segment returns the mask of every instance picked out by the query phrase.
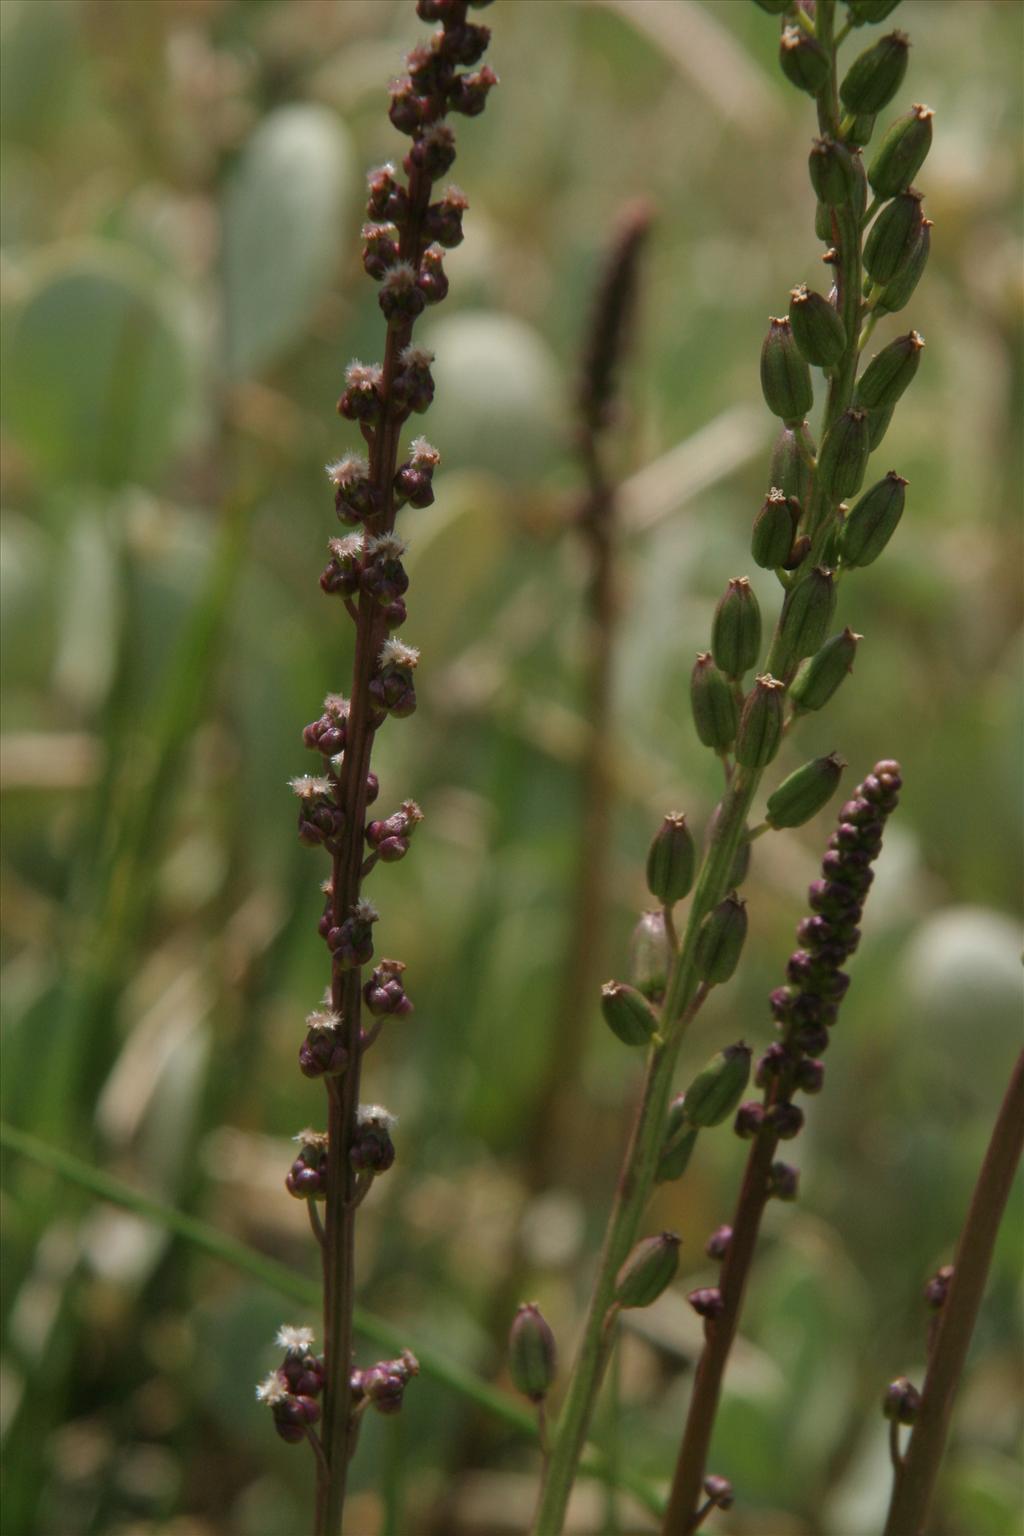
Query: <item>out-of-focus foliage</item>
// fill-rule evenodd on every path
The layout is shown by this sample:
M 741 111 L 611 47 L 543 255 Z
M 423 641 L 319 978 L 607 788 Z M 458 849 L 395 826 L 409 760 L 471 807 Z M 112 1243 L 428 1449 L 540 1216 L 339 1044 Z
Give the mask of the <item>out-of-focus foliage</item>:
M 361 168 L 399 152 L 382 87 L 420 31 L 407 0 L 8 0 L 0 7 L 3 134 L 4 1114 L 313 1273 L 304 1213 L 283 1192 L 290 1134 L 321 1114 L 321 1092 L 295 1070 L 303 1019 L 325 984 L 316 856 L 297 847 L 285 779 L 306 767 L 299 731 L 348 675 L 349 625 L 315 582 L 333 518 L 322 463 L 357 444 L 332 412 L 347 360 L 379 356 L 382 323 L 358 257 Z M 750 571 L 748 529 L 765 490 L 770 420 L 760 403 L 756 360 L 765 322 L 800 280 L 823 286 L 806 165 L 808 103 L 778 76 L 774 22 L 742 0 L 502 1 L 487 13 L 501 85 L 485 116 L 461 130 L 458 175 L 471 200 L 465 244 L 449 258 L 453 300 L 424 334 L 437 351 L 438 400 L 425 426 L 445 458 L 434 509 L 406 514 L 412 578 L 408 639 L 424 648 L 420 712 L 380 735 L 382 805 L 414 794 L 428 814 L 408 861 L 373 876 L 384 952 L 402 954 L 417 1012 L 372 1053 L 366 1091 L 400 1113 L 398 1164 L 367 1204 L 360 1258 L 364 1301 L 463 1362 L 496 1370 L 494 1304 L 520 1211 L 524 1126 L 554 1038 L 574 867 L 580 742 L 580 552 L 567 525 L 581 478 L 573 453 L 572 387 L 590 284 L 616 208 L 639 191 L 659 208 L 617 457 L 625 493 L 607 973 L 622 973 L 650 832 L 670 804 L 702 823 L 718 784 L 688 720 L 685 680 L 726 577 Z M 878 1400 L 891 1375 L 922 1368 L 924 1279 L 950 1252 L 1020 1030 L 1020 423 L 1020 7 L 991 0 L 907 0 L 896 17 L 914 39 L 907 94 L 936 108 L 936 145 L 920 178 L 935 225 L 931 265 L 908 313 L 879 327 L 879 344 L 914 323 L 929 346 L 884 452 L 910 483 L 907 517 L 881 563 L 842 582 L 838 618 L 865 635 L 853 679 L 789 748 L 782 774 L 812 752 L 842 751 L 854 782 L 879 755 L 903 761 L 907 788 L 880 867 L 823 1097 L 809 1106 L 800 1204 L 772 1211 L 715 1445 L 715 1468 L 737 1484 L 737 1532 L 863 1535 L 878 1529 L 889 1477 Z M 13 1158 L 5 1180 L 5 1525 L 38 1536 L 277 1536 L 303 1527 L 311 1475 L 305 1452 L 281 1445 L 252 1398 L 282 1312 L 279 1299 Z M 355 1474 L 352 1532 L 427 1531 L 431 1504 L 470 1465 L 444 1515 L 446 1532 L 520 1530 L 530 1511 L 530 1455 L 423 1380 L 398 1421 L 367 1424 Z M 568 1091 L 550 1192 L 527 1209 L 525 1296 L 539 1295 L 567 1353 L 629 1117 L 634 1069 L 594 1008 L 592 1036 Z M 700 1333 L 681 1296 L 706 1280 L 703 1237 L 728 1214 L 744 1149 L 722 1128 L 650 1213 L 684 1235 L 681 1283 L 626 1337 L 618 1453 L 657 1478 L 668 1469 Z M 1019 1517 L 1020 1350 L 1010 1346 L 1022 1235 L 1019 1200 L 1006 1223 L 959 1410 L 936 1532 L 1003 1536 Z M 828 826 L 828 812 L 808 828 L 757 843 L 745 964 L 695 1028 L 686 1071 L 729 1038 L 768 1039 L 767 1011 Z M 762 605 L 775 613 L 772 576 L 753 573 Z

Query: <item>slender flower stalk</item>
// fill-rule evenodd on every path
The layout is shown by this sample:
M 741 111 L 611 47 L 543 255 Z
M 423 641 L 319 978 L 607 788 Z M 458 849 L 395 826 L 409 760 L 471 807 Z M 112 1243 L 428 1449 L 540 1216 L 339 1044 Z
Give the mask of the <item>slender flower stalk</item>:
M 953 1264 L 940 1269 L 926 1287 L 926 1299 L 937 1315 L 930 1335 L 926 1376 L 919 1394 L 904 1378 L 887 1392 L 885 1410 L 890 1420 L 894 1482 L 884 1536 L 924 1536 L 949 1427 L 953 1403 L 984 1292 L 998 1231 L 1024 1147 L 1024 1051 L 1017 1057 L 977 1181 Z M 914 1425 L 905 1452 L 900 1452 L 898 1438 L 900 1421 Z
M 705 1343 L 698 1365 L 663 1527 L 664 1536 L 682 1536 L 697 1529 L 706 1516 L 707 1462 L 723 1377 L 737 1328 L 762 1216 L 770 1198 L 794 1199 L 798 1180 L 797 1169 L 776 1159 L 780 1141 L 792 1140 L 802 1129 L 803 1113 L 793 1101 L 796 1093 L 817 1094 L 824 1082 L 824 1066 L 819 1057 L 827 1047 L 849 977 L 839 968 L 859 943 L 859 921 L 872 877 L 869 864 L 880 852 L 883 826 L 897 803 L 901 780 L 896 763 L 880 761 L 843 807 L 818 880 L 809 889 L 810 915 L 798 925 L 799 947 L 789 959 L 786 984 L 771 994 L 771 1011 L 781 1036 L 760 1058 L 754 1075 L 763 1097 L 740 1105 L 734 1124 L 736 1134 L 752 1143 L 732 1224 L 715 1230 L 705 1250 L 723 1263 L 718 1286 L 691 1293 L 690 1302 L 705 1319 Z
M 361 430 L 368 456 L 349 453 L 327 467 L 339 520 L 350 532 L 329 542 L 329 560 L 319 580 L 324 593 L 340 598 L 356 629 L 350 696 L 328 695 L 321 714 L 303 730 L 304 744 L 320 758 L 320 772 L 295 778 L 301 842 L 324 849 L 331 859 L 319 929 L 330 955 L 330 983 L 323 1005 L 310 1013 L 298 1060 L 304 1076 L 323 1078 L 327 1092 L 327 1130 L 299 1133 L 299 1151 L 286 1181 L 290 1194 L 307 1202 L 311 1227 L 322 1251 L 324 1354 L 313 1357 L 309 1330 L 281 1330 L 303 1341 L 301 1372 L 286 1347 L 285 1362 L 259 1390 L 285 1440 L 309 1440 L 317 1465 L 316 1536 L 340 1536 L 349 1466 L 363 1415 L 369 1409 L 393 1414 L 419 1365 L 409 1352 L 358 1371 L 353 1362 L 354 1251 L 357 1210 L 373 1183 L 394 1162 L 394 1118 L 381 1106 L 359 1104 L 361 1061 L 386 1022 L 411 1012 L 400 961 L 380 958 L 367 981 L 363 970 L 374 958 L 377 909 L 362 893 L 370 871 L 405 857 L 422 812 L 411 800 L 380 820 L 366 820 L 379 791 L 370 760 L 375 736 L 388 718 L 403 719 L 416 708 L 415 674 L 420 653 L 395 635 L 406 619 L 407 578 L 394 525 L 399 508 L 430 506 L 437 451 L 418 436 L 400 463 L 400 435 L 410 415 L 427 410 L 433 395 L 430 354 L 411 342 L 415 319 L 448 293 L 443 252 L 461 243 L 466 197 L 451 185 L 432 202 L 434 183 L 447 174 L 455 158 L 455 138 L 446 114 L 478 115 L 497 76 L 481 60 L 490 31 L 467 20 L 467 8 L 488 0 L 416 0 L 420 19 L 441 23 L 428 42 L 409 52 L 405 75 L 390 85 L 391 124 L 412 141 L 403 161 L 405 181 L 390 163 L 370 173 L 363 264 L 378 290 L 387 330 L 382 364 L 351 363 L 337 411 Z
M 694 884 L 685 928 L 678 940 L 673 896 L 654 917 L 667 952 L 638 1104 L 576 1357 L 544 1472 L 534 1529 L 541 1536 L 560 1533 L 580 1456 L 614 1338 L 615 1277 L 633 1247 L 659 1167 L 679 1160 L 669 1113 L 674 1072 L 688 1025 L 717 979 L 702 968 L 702 929 L 744 876 L 751 813 L 763 776 L 798 715 L 824 705 L 849 670 L 859 636 L 830 634 L 837 578 L 845 568 L 839 539 L 847 513 L 845 499 L 860 492 L 870 454 L 885 434 L 896 400 L 888 366 L 880 367 L 865 396 L 858 395 L 858 372 L 865 331 L 882 312 L 901 307 L 910 292 L 896 293 L 920 246 L 920 195 L 900 190 L 906 206 L 898 226 L 875 238 L 865 286 L 866 177 L 859 148 L 869 140 L 875 116 L 899 86 L 906 39 L 895 33 L 872 65 L 859 63 L 853 87 L 838 72 L 834 0 L 819 0 L 812 15 L 795 5 L 765 5 L 775 13 L 784 11 L 780 61 L 788 80 L 815 98 L 820 138 L 813 144 L 808 168 L 819 204 L 817 225 L 832 278 L 829 319 L 804 287 L 793 290 L 796 325 L 790 315 L 772 321 L 762 350 L 761 381 L 767 405 L 782 422 L 772 461 L 770 495 L 779 491 L 791 523 L 791 547 L 783 549 L 785 527 L 773 503 L 771 537 L 755 524 L 753 552 L 757 562 L 784 554 L 773 567 L 785 595 L 761 671 L 747 689 L 745 679 L 762 655 L 760 610 L 747 579 L 733 578 L 717 610 L 710 652 L 700 656 L 691 683 L 697 733 L 722 759 L 727 787 L 711 819 L 706 851 Z M 813 398 L 811 361 L 823 368 L 827 389 L 817 449 L 805 418 Z M 821 806 L 820 795 L 796 818 L 788 791 L 779 822 L 792 826 Z M 854 547 L 860 553 L 875 531 L 874 515 Z M 878 199 L 882 219 L 898 199 Z M 887 166 L 913 162 L 890 153 Z M 908 370 L 892 368 L 902 388 Z

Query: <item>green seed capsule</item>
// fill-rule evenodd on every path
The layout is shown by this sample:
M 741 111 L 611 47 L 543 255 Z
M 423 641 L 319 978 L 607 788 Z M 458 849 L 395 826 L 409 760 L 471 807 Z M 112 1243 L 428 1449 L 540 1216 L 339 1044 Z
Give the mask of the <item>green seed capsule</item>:
M 915 253 L 923 217 L 921 209 L 922 194 L 913 187 L 895 196 L 881 211 L 869 230 L 864 249 L 864 267 L 874 282 L 885 287 L 900 275 Z
M 843 412 L 830 429 L 822 446 L 818 461 L 819 482 L 826 495 L 833 503 L 858 492 L 862 484 L 870 451 L 870 430 L 867 411 L 855 405 Z
M 922 104 L 914 104 L 910 112 L 893 123 L 882 138 L 868 172 L 868 179 L 874 193 L 881 198 L 890 198 L 910 186 L 929 153 L 933 134 L 932 120 L 934 115 L 933 110 Z
M 801 666 L 789 690 L 795 708 L 800 712 L 816 711 L 826 705 L 852 668 L 857 646 L 862 636 L 847 628 L 842 633 L 831 638 Z
M 748 923 L 745 903 L 733 892 L 717 905 L 703 920 L 696 939 L 695 958 L 698 977 L 707 984 L 721 984 L 728 981 L 736 969 L 746 936 Z
M 866 113 L 853 116 L 845 132 L 845 136 L 849 145 L 858 149 L 868 144 L 873 134 L 877 115 L 873 113 Z
M 846 346 L 846 336 L 843 321 L 833 306 L 821 294 L 800 285 L 791 291 L 789 313 L 793 333 L 800 351 L 809 364 L 824 368 L 833 367 L 841 358 Z
M 868 411 L 869 433 L 869 445 L 872 452 L 876 449 L 884 437 L 891 422 L 895 409 L 895 404 Z
M 881 39 L 855 59 L 840 85 L 840 97 L 846 110 L 853 114 L 876 114 L 892 100 L 902 83 L 908 64 L 909 38 L 899 30 Z
M 799 661 L 817 651 L 827 635 L 834 611 L 836 598 L 834 579 L 831 571 L 820 566 L 812 569 L 787 592 L 779 622 L 776 650 L 778 654 L 777 666 L 785 674 L 789 674 Z
M 646 875 L 649 891 L 664 905 L 672 905 L 684 898 L 692 887 L 695 869 L 696 848 L 683 813 L 668 813 L 652 842 L 647 859 Z
M 680 1178 L 687 1167 L 698 1137 L 698 1130 L 690 1126 L 685 1117 L 685 1095 L 679 1094 L 671 1103 L 666 1122 L 666 1126 L 655 1174 L 655 1182 L 662 1183 Z
M 766 818 L 775 829 L 798 827 L 807 822 L 825 806 L 835 793 L 846 764 L 836 753 L 809 761 L 787 777 L 768 799 Z
M 832 209 L 828 204 L 819 201 L 816 205 L 814 226 L 816 237 L 825 244 L 830 246 L 834 244 L 837 238 L 833 228 L 832 220 L 833 218 Z
M 900 270 L 894 278 L 885 284 L 876 302 L 877 311 L 880 315 L 897 312 L 906 306 L 915 290 L 922 275 L 930 253 L 932 219 L 922 218 L 914 235 L 911 250 Z
M 630 948 L 631 974 L 635 987 L 647 998 L 657 1002 L 664 996 L 672 957 L 671 945 L 667 934 L 662 909 L 642 913 L 633 931 Z
M 925 344 L 919 333 L 913 330 L 906 335 L 899 337 L 874 356 L 855 387 L 855 403 L 870 409 L 884 408 L 895 405 L 914 378 L 920 362 L 920 356 Z
M 658 1018 L 650 1004 L 640 991 L 623 983 L 611 981 L 602 985 L 601 1008 L 604 1019 L 615 1035 L 625 1044 L 632 1046 L 642 1046 L 648 1044 L 658 1029 Z
M 830 69 L 829 57 L 822 45 L 800 27 L 788 26 L 783 29 L 780 41 L 780 62 L 783 73 L 792 84 L 811 95 L 816 95 L 828 78 Z
M 896 7 L 901 0 L 848 0 L 848 10 L 849 16 L 855 26 L 882 22 Z
M 541 1402 L 554 1382 L 557 1370 L 557 1351 L 554 1335 L 536 1303 L 520 1305 L 512 1324 L 509 1337 L 509 1371 L 516 1389 L 534 1403 Z
M 765 767 L 776 754 L 782 738 L 785 684 L 766 674 L 757 678 L 743 706 L 736 743 L 735 753 L 737 762 L 746 768 L 757 769 Z
M 633 1308 L 649 1306 L 662 1294 L 675 1277 L 678 1268 L 680 1238 L 675 1232 L 664 1232 L 656 1236 L 646 1238 L 637 1244 L 618 1272 L 613 1302 L 621 1308 Z
M 756 563 L 765 570 L 784 566 L 789 559 L 799 517 L 799 504 L 795 498 L 788 498 L 780 488 L 772 487 L 754 520 L 751 543 L 751 553 Z
M 718 1125 L 734 1112 L 741 1100 L 750 1077 L 751 1049 L 740 1041 L 718 1053 L 703 1067 L 685 1092 L 685 1115 L 690 1124 L 701 1129 Z
M 806 505 L 811 489 L 811 471 L 806 455 L 801 451 L 799 434 L 806 434 L 808 453 L 813 456 L 815 448 L 806 431 L 806 423 L 795 430 L 786 426 L 781 429 L 773 447 L 770 469 L 770 483 L 784 492 L 787 497 L 794 497 L 802 507 Z
M 789 424 L 801 422 L 811 409 L 813 402 L 813 392 L 809 368 L 797 345 L 788 316 L 770 319 L 770 326 L 761 350 L 760 375 L 764 398 L 770 410 Z
M 845 144 L 826 136 L 813 141 L 808 163 L 811 182 L 820 203 L 829 206 L 840 206 L 853 201 L 857 193 L 859 180 L 853 156 Z M 829 239 L 831 235 L 823 234 L 819 238 Z
M 906 479 L 891 470 L 885 478 L 869 489 L 860 499 L 849 513 L 842 527 L 839 538 L 839 552 L 844 565 L 851 568 L 868 566 L 881 554 L 895 531 L 904 510 Z
M 726 590 L 716 607 L 712 625 L 712 653 L 715 663 L 729 679 L 739 679 L 754 665 L 760 652 L 761 640 L 761 617 L 757 599 L 746 577 L 730 579 Z
M 720 754 L 728 751 L 734 741 L 738 724 L 739 710 L 732 687 L 724 675 L 715 665 L 710 652 L 699 653 L 691 674 L 690 687 L 691 707 L 698 736 L 702 743 Z

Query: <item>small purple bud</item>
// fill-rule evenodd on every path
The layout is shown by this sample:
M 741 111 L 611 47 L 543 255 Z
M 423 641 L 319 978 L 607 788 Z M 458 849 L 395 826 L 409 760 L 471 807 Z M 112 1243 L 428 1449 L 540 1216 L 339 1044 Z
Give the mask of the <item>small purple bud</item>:
M 726 1256 L 732 1237 L 732 1228 L 728 1225 L 722 1225 L 710 1234 L 705 1245 L 705 1253 L 714 1260 L 721 1260 Z
M 769 1198 L 776 1198 L 783 1201 L 793 1201 L 797 1197 L 799 1181 L 799 1171 L 791 1165 L 783 1162 L 774 1162 L 769 1177 L 768 1190 Z
M 509 1367 L 513 1382 L 519 1392 L 535 1403 L 541 1402 L 554 1382 L 557 1371 L 557 1349 L 554 1335 L 536 1303 L 520 1305 L 512 1324 L 509 1339 Z
M 737 1111 L 734 1123 L 735 1134 L 743 1140 L 752 1139 L 758 1135 L 761 1129 L 764 1118 L 764 1107 L 759 1101 L 747 1101 L 741 1105 Z
M 687 1299 L 692 1308 L 701 1316 L 706 1319 L 713 1320 L 720 1316 L 724 1309 L 724 1302 L 720 1289 L 716 1287 L 706 1287 L 696 1289 L 689 1293 Z
M 900 1377 L 890 1383 L 884 1396 L 882 1408 L 885 1418 L 900 1424 L 911 1425 L 915 1422 L 920 1404 L 920 1392 L 906 1377 Z
M 925 1287 L 924 1294 L 928 1307 L 935 1311 L 941 1309 L 945 1302 L 950 1284 L 954 1274 L 954 1267 L 950 1265 L 944 1265 L 929 1280 Z
M 714 1506 L 723 1510 L 727 1510 L 731 1508 L 734 1502 L 733 1486 L 728 1479 L 717 1475 L 710 1475 L 704 1479 L 704 1491 L 708 1498 Z
M 770 1106 L 765 1115 L 765 1123 L 780 1140 L 787 1140 L 795 1138 L 803 1127 L 805 1117 L 799 1107 L 786 1100 Z
M 821 1091 L 824 1079 L 824 1065 L 820 1060 L 805 1057 L 797 1065 L 795 1076 L 795 1085 L 801 1091 L 807 1094 L 814 1094 Z

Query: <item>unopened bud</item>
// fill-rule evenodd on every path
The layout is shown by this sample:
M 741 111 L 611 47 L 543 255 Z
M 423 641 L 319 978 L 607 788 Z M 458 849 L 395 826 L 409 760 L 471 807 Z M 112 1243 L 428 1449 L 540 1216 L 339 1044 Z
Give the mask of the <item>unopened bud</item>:
M 873 135 L 876 121 L 876 114 L 872 113 L 858 114 L 851 119 L 845 135 L 847 143 L 852 147 L 858 150 L 867 144 Z
M 557 1369 L 557 1350 L 554 1335 L 536 1303 L 520 1305 L 512 1324 L 509 1339 L 509 1367 L 513 1382 L 519 1392 L 535 1403 L 542 1401 L 555 1380 Z
M 818 476 L 827 499 L 836 502 L 859 491 L 863 480 L 870 451 L 870 431 L 867 411 L 857 405 L 847 409 L 838 417 L 826 435 L 818 461 Z
M 833 573 L 823 567 L 815 567 L 806 573 L 786 594 L 779 622 L 776 649 L 778 669 L 787 674 L 805 657 L 813 654 L 820 648 L 828 632 L 835 607 L 836 597 Z
M 718 1125 L 736 1110 L 749 1080 L 751 1059 L 751 1049 L 740 1042 L 717 1053 L 697 1075 L 686 1091 L 684 1108 L 687 1122 L 700 1129 Z
M 779 488 L 773 487 L 768 493 L 754 521 L 751 542 L 752 557 L 761 568 L 772 569 L 785 566 L 791 554 L 799 512 L 799 503 L 789 497 Z
M 906 1377 L 900 1377 L 890 1383 L 883 1399 L 883 1413 L 886 1419 L 900 1424 L 911 1425 L 915 1422 L 920 1404 L 920 1392 Z
M 804 824 L 825 806 L 837 789 L 845 763 L 837 754 L 832 753 L 806 763 L 782 782 L 769 798 L 765 817 L 775 829 L 796 827 Z
M 764 1108 L 761 1102 L 752 1100 L 741 1104 L 736 1113 L 733 1129 L 735 1133 L 740 1139 L 747 1140 L 754 1139 L 760 1132 L 764 1119 Z
M 940 1310 L 945 1303 L 948 1290 L 954 1274 L 954 1267 L 950 1265 L 944 1265 L 927 1282 L 924 1293 L 927 1305 L 933 1310 Z
M 705 1243 L 705 1254 L 714 1260 L 719 1261 L 725 1257 L 732 1239 L 732 1228 L 728 1225 L 722 1225 L 713 1231 Z
M 649 1043 L 658 1029 L 658 1018 L 645 996 L 636 988 L 611 980 L 602 986 L 601 1005 L 602 1014 L 609 1027 L 622 1042 L 631 1046 L 642 1046 Z
M 690 685 L 691 708 L 698 736 L 702 743 L 719 753 L 724 753 L 730 748 L 735 738 L 739 715 L 739 711 L 732 687 L 722 672 L 715 666 L 711 652 L 699 653 L 691 674 Z
M 661 908 L 643 913 L 634 929 L 630 945 L 631 975 L 634 984 L 645 997 L 657 1002 L 663 997 L 667 984 L 669 968 L 672 960 L 672 951 Z
M 883 136 L 868 172 L 868 179 L 874 193 L 880 198 L 887 199 L 910 186 L 928 154 L 932 141 L 933 110 L 922 104 L 915 104 L 910 112 L 892 124 Z
M 725 1510 L 730 1509 L 734 1502 L 733 1486 L 728 1479 L 717 1475 L 710 1475 L 704 1479 L 704 1491 L 708 1498 L 715 1507 Z
M 845 144 L 826 136 L 813 141 L 808 163 L 811 181 L 819 203 L 828 207 L 841 206 L 854 200 L 857 194 L 859 181 L 853 156 Z M 822 239 L 829 239 L 829 235 L 822 235 Z
M 828 369 L 838 363 L 846 347 L 846 335 L 842 319 L 835 308 L 820 294 L 802 284 L 791 291 L 789 315 L 793 333 L 800 351 L 809 364 Z
M 704 919 L 698 932 L 695 949 L 695 964 L 700 979 L 707 984 L 721 984 L 729 980 L 736 969 L 746 936 L 748 923 L 745 903 L 733 893 L 720 902 Z
M 712 625 L 712 653 L 716 665 L 729 679 L 739 679 L 755 664 L 761 648 L 761 619 L 758 601 L 746 577 L 731 578 L 726 590 L 716 607 Z
M 763 394 L 769 410 L 789 424 L 801 422 L 811 409 L 813 402 L 813 392 L 809 367 L 796 342 L 789 317 L 772 317 L 761 351 L 760 374 Z
M 884 479 L 872 487 L 861 497 L 847 516 L 840 530 L 838 546 L 843 565 L 850 568 L 863 567 L 872 563 L 883 551 L 896 529 L 903 514 L 907 481 L 891 470 Z
M 768 1197 L 791 1202 L 797 1198 L 799 1183 L 799 1173 L 795 1166 L 780 1161 L 772 1164 L 768 1182 Z
M 698 1129 L 690 1126 L 685 1114 L 685 1095 L 680 1094 L 673 1100 L 668 1113 L 665 1133 L 655 1173 L 655 1182 L 667 1182 L 680 1178 L 686 1170 L 699 1134 Z
M 735 752 L 737 762 L 742 766 L 753 769 L 761 769 L 771 762 L 778 750 L 782 738 L 785 692 L 785 684 L 766 674 L 757 678 L 743 706 L 737 737 Z
M 720 1316 L 724 1310 L 724 1301 L 719 1287 L 701 1287 L 689 1293 L 687 1299 L 690 1305 L 699 1316 L 712 1320 Z
M 898 30 L 881 39 L 855 59 L 840 85 L 840 97 L 846 110 L 853 114 L 876 114 L 892 100 L 902 83 L 908 64 L 909 38 Z
M 677 1233 L 666 1231 L 658 1235 L 647 1238 L 637 1244 L 618 1272 L 613 1303 L 623 1308 L 635 1308 L 649 1306 L 662 1294 L 675 1277 L 678 1268 L 680 1239 Z
M 858 643 L 862 637 L 848 628 L 840 634 L 832 637 L 812 656 L 803 663 L 789 689 L 791 701 L 799 711 L 812 711 L 822 708 L 831 698 L 852 668 Z
M 924 217 L 919 222 L 913 235 L 910 250 L 902 266 L 895 277 L 885 284 L 876 302 L 878 314 L 895 313 L 906 306 L 914 292 L 922 275 L 930 253 L 930 232 L 934 222 Z
M 883 408 L 895 405 L 914 378 L 920 363 L 920 357 L 925 345 L 923 337 L 913 330 L 906 335 L 899 337 L 874 356 L 855 387 L 855 403 L 870 409 Z
M 648 854 L 646 870 L 648 889 L 663 905 L 670 906 L 683 899 L 692 887 L 695 869 L 696 848 L 684 814 L 674 812 L 666 815 L 660 828 L 653 840 Z
M 783 29 L 780 41 L 780 65 L 787 79 L 798 88 L 814 96 L 823 86 L 828 77 L 830 67 L 828 55 L 820 43 L 801 28 L 796 26 L 788 26 Z
M 921 209 L 922 194 L 912 187 L 895 197 L 885 205 L 872 225 L 865 242 L 863 259 L 865 269 L 875 283 L 885 287 L 900 275 L 913 256 L 919 237 L 923 216 Z

